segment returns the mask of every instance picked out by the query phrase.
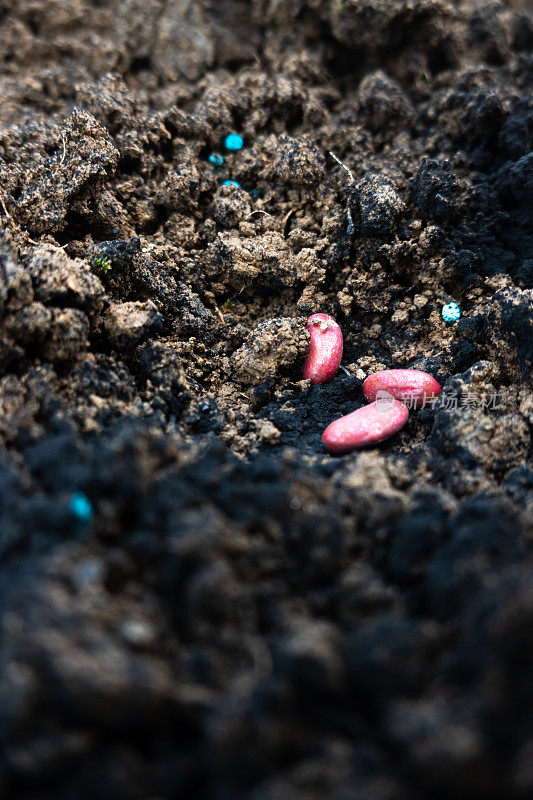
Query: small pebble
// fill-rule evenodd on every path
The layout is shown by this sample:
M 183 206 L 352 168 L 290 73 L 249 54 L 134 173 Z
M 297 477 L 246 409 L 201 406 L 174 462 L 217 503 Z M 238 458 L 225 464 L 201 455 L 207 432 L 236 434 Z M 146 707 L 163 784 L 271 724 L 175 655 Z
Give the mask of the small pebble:
M 433 377 L 427 373 L 414 369 L 392 369 L 377 372 L 367 377 L 362 387 L 365 398 L 370 402 L 375 401 L 378 391 L 386 391 L 397 400 L 404 401 L 413 408 L 420 408 L 441 393 L 441 387 Z
M 333 318 L 323 313 L 318 313 L 309 317 L 307 324 L 311 337 L 303 372 L 303 378 L 311 380 L 311 384 L 323 384 L 331 380 L 337 371 L 341 362 L 343 350 L 343 339 L 341 329 Z
M 442 317 L 445 322 L 450 323 L 456 322 L 460 319 L 461 315 L 461 311 L 459 305 L 455 302 L 451 302 L 442 307 Z
M 379 397 L 376 401 L 334 421 L 325 430 L 322 437 L 322 441 L 326 449 L 332 454 L 344 454 L 363 447 L 375 445 L 387 439 L 399 431 L 406 423 L 409 412 L 405 405 L 389 395 L 383 398 Z
M 135 620 L 126 620 L 121 626 L 120 631 L 123 637 L 130 645 L 140 647 L 149 645 L 155 639 L 155 632 L 152 626 L 147 622 L 143 620 Z
M 233 133 L 226 136 L 224 140 L 224 145 L 227 150 L 233 152 L 239 151 L 243 146 L 244 142 L 242 137 L 237 134 Z
M 218 153 L 211 153 L 208 158 L 209 162 L 216 167 L 219 167 L 223 165 L 224 161 L 224 157 L 222 154 Z
M 90 499 L 82 492 L 75 492 L 70 499 L 69 507 L 70 511 L 77 520 L 79 522 L 85 525 L 91 521 L 93 514 L 93 509 Z
M 233 186 L 242 189 L 242 186 L 237 182 L 233 180 L 226 180 L 222 182 L 223 187 L 224 186 Z

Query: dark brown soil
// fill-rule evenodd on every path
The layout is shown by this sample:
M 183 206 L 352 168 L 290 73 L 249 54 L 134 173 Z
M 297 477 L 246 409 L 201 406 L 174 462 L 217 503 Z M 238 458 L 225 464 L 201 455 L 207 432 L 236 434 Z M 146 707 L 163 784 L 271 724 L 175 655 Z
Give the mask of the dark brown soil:
M 0 623 L 0 796 L 14 800 L 333 800 L 525 800 L 533 795 L 532 489 L 533 207 L 533 19 L 524 2 L 416 0 L 4 0 L 0 4 Z M 423 368 L 441 382 L 447 402 L 414 412 L 402 432 L 378 448 L 334 459 L 324 452 L 320 435 L 330 421 L 364 404 L 361 383 L 372 371 L 397 367 Z M 336 317 L 345 337 L 343 368 L 329 385 L 314 387 L 300 378 L 308 340 L 306 317 L 321 310 Z M 460 322 L 445 324 L 440 309 L 452 299 L 462 307 Z M 221 140 L 232 131 L 244 136 L 243 150 L 227 154 Z M 81 492 L 92 505 L 85 521 L 73 503 Z M 226 155 L 220 169 L 208 162 L 213 151 Z

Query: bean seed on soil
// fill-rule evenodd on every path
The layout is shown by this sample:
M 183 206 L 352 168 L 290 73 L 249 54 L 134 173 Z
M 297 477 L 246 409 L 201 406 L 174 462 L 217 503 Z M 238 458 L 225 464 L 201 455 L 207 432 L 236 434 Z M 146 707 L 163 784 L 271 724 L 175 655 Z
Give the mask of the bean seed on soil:
M 323 313 L 318 313 L 309 317 L 307 324 L 311 337 L 303 372 L 304 379 L 310 379 L 313 384 L 323 384 L 331 380 L 337 371 L 341 362 L 343 349 L 343 339 L 341 329 L 333 318 Z
M 390 396 L 380 396 L 377 400 L 332 422 L 325 430 L 322 436 L 322 441 L 326 449 L 333 454 L 344 454 L 363 447 L 375 445 L 391 437 L 403 427 L 408 418 L 408 410 L 404 404 Z
M 367 377 L 363 384 L 363 393 L 368 402 L 375 401 L 378 390 L 386 391 L 396 399 L 407 403 L 412 408 L 420 408 L 440 394 L 442 388 L 432 376 L 425 372 L 413 369 L 392 369 L 377 372 Z

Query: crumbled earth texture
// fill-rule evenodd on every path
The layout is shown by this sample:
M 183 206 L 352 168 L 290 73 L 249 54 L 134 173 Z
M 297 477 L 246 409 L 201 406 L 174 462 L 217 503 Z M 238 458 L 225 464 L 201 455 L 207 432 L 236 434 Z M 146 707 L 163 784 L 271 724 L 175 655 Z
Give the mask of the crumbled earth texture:
M 2 0 L 0 19 L 0 796 L 15 800 L 520 800 L 533 797 L 533 470 L 530 455 L 533 419 L 533 224 L 533 19 L 524 0 Z M 329 422 L 364 405 L 361 383 L 371 372 L 392 368 L 421 368 L 440 381 L 446 401 L 414 412 L 397 436 L 370 450 L 332 458 L 320 443 Z M 302 380 L 310 313 L 332 314 L 344 333 L 343 365 L 331 383 L 316 387 Z M 463 317 L 451 326 L 440 317 L 443 304 L 458 302 Z M 233 131 L 244 137 L 242 151 L 224 152 L 223 137 Z M 71 501 L 81 491 L 92 504 L 85 517 Z M 219 168 L 208 161 L 214 151 L 226 156 Z

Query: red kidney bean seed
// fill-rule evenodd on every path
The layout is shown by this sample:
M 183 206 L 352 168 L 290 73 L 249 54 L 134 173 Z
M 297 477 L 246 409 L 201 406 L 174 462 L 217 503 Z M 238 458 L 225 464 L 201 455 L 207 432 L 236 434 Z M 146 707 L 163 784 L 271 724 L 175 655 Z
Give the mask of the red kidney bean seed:
M 404 425 L 408 418 L 408 410 L 404 404 L 384 393 L 376 401 L 334 421 L 323 431 L 322 442 L 328 451 L 334 454 L 348 453 L 353 450 L 380 443 L 398 432 Z
M 322 384 L 331 380 L 337 371 L 342 359 L 343 345 L 343 339 L 341 329 L 333 318 L 323 313 L 318 313 L 309 317 L 307 324 L 311 337 L 303 372 L 303 378 L 311 380 L 312 384 Z
M 375 401 L 378 390 L 387 392 L 396 399 L 405 402 L 411 408 L 421 408 L 425 403 L 438 396 L 441 392 L 441 388 L 437 381 L 429 374 L 415 369 L 391 369 L 377 372 L 367 377 L 363 383 L 363 392 L 366 399 L 370 402 Z

